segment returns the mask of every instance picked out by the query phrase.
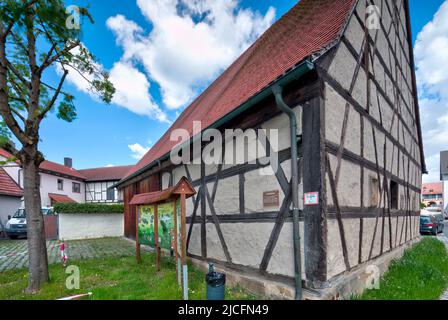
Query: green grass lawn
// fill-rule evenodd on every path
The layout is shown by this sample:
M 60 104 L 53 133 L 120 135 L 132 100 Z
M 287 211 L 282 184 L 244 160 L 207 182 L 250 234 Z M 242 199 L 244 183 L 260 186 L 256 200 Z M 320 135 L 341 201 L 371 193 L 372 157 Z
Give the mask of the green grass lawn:
M 354 298 L 365 300 L 437 300 L 448 287 L 448 254 L 443 243 L 434 238 L 423 238 L 420 242 L 410 249 L 406 251 L 402 258 L 393 262 L 388 271 L 383 276 L 380 281 L 380 290 L 373 289 L 365 291 L 362 296 Z
M 166 257 L 162 259 L 161 272 L 155 272 L 155 254 L 144 252 L 142 256 L 142 264 L 137 265 L 135 257 L 116 257 L 73 261 L 69 263 L 80 267 L 80 290 L 68 290 L 65 285 L 66 278 L 70 275 L 65 273 L 65 269 L 59 264 L 53 264 L 49 266 L 51 282 L 45 285 L 39 294 L 33 295 L 28 295 L 23 292 L 27 285 L 28 269 L 13 270 L 0 273 L 0 300 L 7 299 L 55 299 L 82 293 L 93 292 L 93 299 L 118 299 L 122 300 L 133 299 L 182 299 L 181 290 L 177 284 L 174 260 Z M 190 299 L 205 299 L 205 274 L 189 265 L 189 275 Z M 251 295 L 247 294 L 240 289 L 236 288 L 226 290 L 226 299 L 256 299 Z

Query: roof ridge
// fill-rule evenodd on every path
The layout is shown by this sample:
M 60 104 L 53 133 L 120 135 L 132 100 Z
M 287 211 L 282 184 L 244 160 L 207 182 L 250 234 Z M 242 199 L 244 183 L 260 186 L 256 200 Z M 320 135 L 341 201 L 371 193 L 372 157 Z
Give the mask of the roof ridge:
M 77 171 L 95 170 L 100 169 L 107 169 L 120 168 L 129 167 L 133 167 L 134 165 L 130 164 L 132 165 L 127 165 L 111 166 L 97 167 L 82 169 L 74 169 Z

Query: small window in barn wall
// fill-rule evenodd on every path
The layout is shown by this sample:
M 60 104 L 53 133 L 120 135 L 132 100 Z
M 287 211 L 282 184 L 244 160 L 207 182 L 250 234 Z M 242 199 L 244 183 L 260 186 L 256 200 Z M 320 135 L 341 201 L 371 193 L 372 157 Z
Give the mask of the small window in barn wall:
M 390 197 L 391 209 L 398 209 L 399 193 L 399 187 L 397 182 L 392 180 L 390 182 Z
M 379 205 L 379 186 L 378 179 L 373 177 L 370 177 L 370 207 L 378 207 Z
M 73 182 L 72 185 L 72 192 L 75 193 L 80 193 L 81 191 L 81 187 L 80 183 L 77 183 Z
M 108 188 L 107 191 L 107 200 L 114 201 L 115 199 L 115 192 L 114 188 Z
M 57 179 L 57 184 L 58 190 L 63 190 L 63 179 Z

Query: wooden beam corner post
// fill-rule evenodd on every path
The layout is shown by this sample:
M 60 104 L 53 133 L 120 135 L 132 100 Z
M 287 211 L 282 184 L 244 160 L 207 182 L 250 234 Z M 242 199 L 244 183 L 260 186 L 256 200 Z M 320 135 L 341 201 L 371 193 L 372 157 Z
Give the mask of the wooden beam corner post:
M 136 259 L 138 264 L 142 263 L 141 262 L 140 244 L 139 237 L 138 227 L 139 223 L 140 210 L 140 206 L 137 206 L 136 211 L 135 219 L 136 229 Z
M 181 198 L 180 196 L 181 204 L 181 248 L 182 252 L 181 253 L 182 271 L 183 281 L 182 280 L 183 287 L 183 296 L 184 300 L 188 300 L 188 269 L 186 257 L 186 197 L 185 193 L 181 193 Z
M 321 87 L 321 95 L 313 98 L 303 105 L 302 119 L 303 135 L 303 194 L 319 192 L 319 200 L 317 204 L 307 205 L 304 201 L 304 249 L 305 271 L 308 286 L 316 288 L 320 287 L 327 279 L 327 224 L 325 212 L 326 193 L 325 188 L 325 172 L 324 125 L 325 121 L 324 114 L 324 110 L 325 106 L 323 96 L 324 89 L 322 82 Z
M 176 278 L 178 282 L 178 285 L 181 285 L 181 280 L 180 276 L 181 272 L 178 261 L 179 257 L 178 246 L 178 233 L 177 226 L 178 228 L 177 213 L 177 197 L 173 202 L 173 208 L 174 236 L 173 246 L 174 250 L 174 255 L 176 266 Z
M 161 253 L 159 242 L 158 226 L 159 224 L 158 209 L 158 204 L 155 204 L 154 209 L 154 240 L 155 244 L 156 262 L 156 270 L 159 271 L 160 271 L 160 267 Z

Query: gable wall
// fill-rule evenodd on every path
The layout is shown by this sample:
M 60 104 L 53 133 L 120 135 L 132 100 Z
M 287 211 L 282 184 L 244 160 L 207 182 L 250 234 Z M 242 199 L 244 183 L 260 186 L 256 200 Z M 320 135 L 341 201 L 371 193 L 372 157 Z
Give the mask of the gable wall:
M 418 236 L 418 218 L 422 170 L 412 81 L 411 58 L 408 40 L 404 1 L 360 0 L 339 45 L 325 61 L 331 61 L 329 68 L 322 67 L 320 71 L 325 84 L 325 142 L 329 165 L 326 169 L 326 192 L 327 216 L 337 218 L 328 220 L 327 276 L 331 278 L 408 242 Z M 380 28 L 368 30 L 369 46 L 365 45 L 366 34 L 364 24 L 366 5 L 376 4 L 381 14 Z M 389 193 L 391 180 L 398 182 L 398 209 L 390 208 Z M 378 202 L 372 200 L 372 193 L 379 193 Z M 331 194 L 334 187 L 337 199 Z M 367 59 L 365 52 L 370 52 Z M 372 180 L 380 181 L 377 185 Z

